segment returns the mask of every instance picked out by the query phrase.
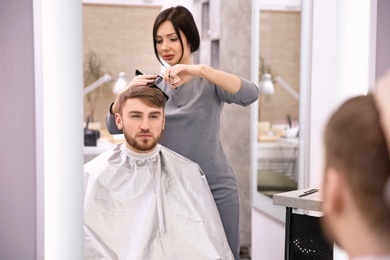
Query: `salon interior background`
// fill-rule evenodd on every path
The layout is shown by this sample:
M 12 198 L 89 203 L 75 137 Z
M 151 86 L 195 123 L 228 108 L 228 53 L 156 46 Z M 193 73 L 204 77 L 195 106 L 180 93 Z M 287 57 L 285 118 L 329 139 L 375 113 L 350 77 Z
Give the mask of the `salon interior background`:
M 201 37 L 201 46 L 194 58 L 197 62 L 208 64 L 244 77 L 250 80 L 250 55 L 251 49 L 250 28 L 251 0 L 237 1 L 231 0 L 223 1 L 223 9 L 219 1 L 164 1 L 160 1 L 162 5 L 156 4 L 133 5 L 121 4 L 97 4 L 98 1 L 83 1 L 83 48 L 84 62 L 91 50 L 96 53 L 102 65 L 102 71 L 115 76 L 121 71 L 126 72 L 128 81 L 133 78 L 135 69 L 145 72 L 154 73 L 159 73 L 161 68 L 153 52 L 151 29 L 156 16 L 164 6 L 179 4 L 184 5 L 191 10 L 199 28 Z M 251 239 L 250 196 L 250 143 L 248 131 L 250 124 L 250 109 L 232 105 L 227 105 L 223 110 L 221 136 L 225 150 L 237 177 L 241 198 L 241 243 L 243 247 L 249 247 Z M 91 97 L 96 95 L 94 119 L 98 124 L 103 137 L 113 141 L 107 132 L 105 124 L 105 118 L 109 105 L 116 97 L 110 91 L 97 91 L 96 93 L 92 92 Z M 89 101 L 85 96 L 84 101 L 84 119 L 90 114 Z M 240 19 L 234 20 L 230 19 L 232 13 L 237 13 L 238 9 L 242 15 Z M 286 97 L 286 102 L 290 102 L 291 98 Z M 113 86 L 108 84 L 107 88 Z
M 154 18 L 161 10 L 161 5 L 142 5 L 96 4 L 97 1 L 85 1 L 83 5 L 83 53 L 85 62 L 91 50 L 96 53 L 102 65 L 102 72 L 117 76 L 120 71 L 125 71 L 129 81 L 134 75 L 135 68 L 145 72 L 157 73 L 162 69 L 154 56 L 150 30 L 153 26 Z M 201 63 L 205 63 L 250 79 L 250 25 L 251 1 L 224 1 L 222 9 L 218 1 L 187 1 L 187 6 L 193 12 L 200 30 L 201 38 L 201 47 L 199 52 L 195 54 L 195 60 Z M 221 134 L 224 145 L 238 180 L 242 204 L 241 229 L 241 239 L 243 247 L 250 246 L 251 227 L 250 210 L 250 195 L 249 191 L 250 175 L 249 163 L 250 153 L 249 135 L 244 133 L 249 125 L 249 109 L 232 106 L 224 106 Z M 261 27 L 267 35 L 264 39 L 262 53 L 268 63 L 273 65 L 272 69 L 278 72 L 299 91 L 299 46 L 300 12 L 267 12 L 262 18 L 267 27 Z M 278 91 L 272 98 L 264 102 L 262 120 L 285 123 L 286 114 L 290 114 L 295 121 L 299 119 L 298 113 L 299 103 L 285 91 Z M 109 91 L 91 93 L 93 99 L 96 95 L 94 119 L 97 123 L 104 137 L 112 140 L 108 133 L 104 122 L 108 107 L 116 96 Z M 242 13 L 242 19 L 238 21 L 229 19 L 231 12 L 238 10 Z M 84 119 L 90 114 L 89 99 L 84 97 Z M 287 48 L 283 41 L 278 40 L 282 35 L 292 40 Z M 290 25 L 288 29 L 280 33 L 280 21 Z M 236 136 L 240 136 L 238 142 L 231 142 L 237 140 Z M 236 27 L 241 30 L 231 30 Z M 107 85 L 107 89 L 113 86 Z
M 82 112 L 82 63 L 84 46 L 75 46 L 78 40 L 84 41 L 81 25 L 84 13 L 79 0 L 53 0 L 10 1 L 6 0 L 1 2 L 0 15 L 0 28 L 4 36 L 0 42 L 2 58 L 0 64 L 3 86 L 1 90 L 1 120 L 10 126 L 2 129 L 1 142 L 8 149 L 1 149 L 1 176 L 3 180 L 0 191 L 1 195 L 3 212 L 0 223 L 2 237 L 0 247 L 4 257 L 22 259 L 26 256 L 35 256 L 39 260 L 57 253 L 58 259 L 77 259 L 78 248 L 82 243 L 80 236 L 70 231 L 79 226 L 81 232 L 82 182 L 76 172 L 82 172 L 83 154 L 82 146 L 76 147 L 74 143 L 82 143 L 83 135 L 76 130 L 81 128 L 85 117 Z M 242 1 L 226 0 L 221 6 L 218 1 L 210 1 L 210 16 L 218 14 L 219 20 L 210 20 L 215 25 L 224 24 L 216 32 L 215 38 L 202 40 L 202 53 L 199 60 L 211 60 L 204 48 L 211 48 L 211 40 L 219 40 L 218 67 L 250 79 L 250 67 L 251 1 L 247 0 Z M 248 132 L 250 121 L 249 108 L 227 106 L 223 113 L 221 133 L 226 152 L 237 175 L 242 201 L 242 245 L 250 245 L 250 171 L 249 136 Z M 146 29 L 147 36 L 138 35 L 126 38 L 129 34 L 119 34 L 120 40 L 116 41 L 111 37 L 119 36 L 112 32 L 122 28 L 128 32 L 135 27 L 142 28 L 144 24 L 139 20 L 129 21 L 112 30 L 107 37 L 97 36 L 96 41 L 109 42 L 117 47 L 122 39 L 124 47 L 122 51 L 99 54 L 105 66 L 113 76 L 117 75 L 116 70 L 127 72 L 128 79 L 132 77 L 136 64 L 146 72 L 154 72 L 160 68 L 154 57 L 151 46 L 146 46 L 151 40 L 150 28 Z M 141 51 L 132 49 L 130 43 L 142 36 L 142 42 L 151 61 L 143 64 L 140 60 L 124 56 L 134 50 L 140 55 Z M 140 11 L 144 15 L 139 18 L 154 17 L 157 10 L 151 7 L 147 13 Z M 105 115 L 108 107 L 104 100 L 100 104 Z M 240 19 L 230 19 L 236 12 L 240 13 Z M 23 150 L 23 163 L 19 164 L 21 149 Z M 96 15 L 97 23 L 101 20 L 106 17 Z M 11 107 L 15 108 L 15 113 L 7 113 Z M 187 1 L 176 1 L 175 5 L 179 2 L 188 6 Z M 233 143 L 237 136 L 241 136 L 240 141 Z M 195 17 L 199 17 L 199 13 L 193 8 Z M 109 59 L 113 57 L 118 58 L 118 63 Z M 12 114 L 22 115 L 17 120 Z M 193 1 L 199 4 L 208 1 Z M 82 5 L 92 4 L 90 0 Z M 113 96 L 106 98 L 112 101 Z M 50 107 L 51 112 L 44 109 Z M 96 49 L 97 54 L 102 50 Z M 124 3 L 129 1 L 117 1 Z M 118 17 L 124 17 L 118 13 Z
M 60 216 L 48 215 L 44 217 L 43 202 L 43 181 L 45 157 L 43 153 L 42 95 L 44 82 L 49 75 L 41 72 L 42 53 L 50 50 L 39 49 L 43 36 L 39 31 L 40 17 L 48 17 L 41 9 L 45 5 L 49 5 L 55 12 L 48 21 L 47 25 L 60 25 L 50 38 L 59 38 L 63 40 L 61 52 L 65 54 L 70 50 L 70 40 L 81 34 L 81 28 L 73 23 L 82 24 L 82 9 L 79 1 L 57 0 L 45 0 L 19 1 L 6 0 L 0 2 L 0 31 L 3 36 L 0 42 L 0 77 L 2 84 L 0 88 L 0 119 L 4 124 L 0 131 L 0 142 L 3 147 L 0 151 L 0 204 L 2 211 L 0 218 L 0 250 L 6 259 L 23 259 L 27 256 L 38 259 L 43 259 L 44 251 L 44 220 L 60 224 L 50 226 L 58 233 L 46 235 L 46 241 L 55 247 L 45 249 L 64 253 L 56 259 L 78 259 L 73 257 L 66 258 L 73 250 L 65 250 L 80 243 L 80 237 L 69 232 L 74 227 L 81 224 L 75 220 L 79 212 L 70 212 L 66 201 L 78 204 L 73 195 L 78 192 L 81 199 L 82 193 L 77 190 L 74 182 L 68 186 L 70 173 L 60 169 L 63 178 L 59 191 L 49 191 L 49 197 L 56 197 L 60 191 L 66 196 L 56 201 L 55 209 L 62 210 Z M 247 0 L 243 1 L 224 0 L 221 7 L 219 45 L 219 68 L 250 78 L 251 2 Z M 227 105 L 223 115 L 222 137 L 234 169 L 238 177 L 243 205 L 243 231 L 242 244 L 251 244 L 249 234 L 251 230 L 250 223 L 249 178 L 249 138 L 245 138 L 249 128 L 249 110 Z M 69 60 L 67 56 L 62 56 L 58 62 L 50 60 L 49 65 L 54 65 L 67 70 L 51 76 L 58 79 L 51 87 L 60 91 L 57 85 L 65 91 L 60 93 L 68 95 L 65 89 L 71 91 L 66 110 L 71 113 L 71 117 L 62 117 L 62 113 L 54 116 L 73 121 L 76 116 L 77 126 L 82 128 L 83 114 L 72 109 L 76 108 L 82 111 L 82 53 L 73 52 L 80 60 Z M 385 11 L 389 9 L 385 1 L 378 1 L 378 32 L 377 49 L 377 76 L 381 75 L 388 66 L 389 54 L 387 48 L 389 41 L 386 32 L 389 22 Z M 70 127 L 57 133 L 48 153 L 59 154 L 58 150 L 70 148 L 74 153 L 58 159 L 54 162 L 69 169 L 69 165 L 78 164 L 73 168 L 82 171 L 82 147 L 70 147 L 68 134 L 74 130 Z M 270 219 L 262 224 L 258 223 L 255 228 L 260 229 L 259 234 L 267 235 L 267 239 L 256 241 L 256 247 L 262 248 L 262 257 L 268 246 L 271 250 L 274 245 L 282 248 L 282 243 L 275 243 L 267 228 L 272 220 Z M 329 81 L 329 76 L 335 75 L 333 67 L 328 70 L 315 70 L 313 81 L 321 84 Z M 329 10 L 335 10 L 336 0 L 316 3 L 322 8 L 315 7 L 315 16 Z M 280 233 L 277 237 L 283 237 L 283 226 L 272 228 L 272 234 Z M 318 50 L 315 54 L 328 61 L 329 56 L 320 55 L 324 50 Z M 82 132 L 76 135 L 77 142 L 82 143 Z M 68 23 L 68 27 L 58 22 L 57 17 Z M 237 136 L 242 136 L 239 143 L 233 143 Z M 330 35 L 329 31 L 321 29 L 321 34 Z M 240 19 L 230 19 L 235 16 L 240 12 Z M 62 190 L 61 186 L 66 187 L 70 186 L 69 190 Z M 320 25 L 329 29 L 326 25 L 318 23 L 316 29 Z M 59 103 L 53 107 L 63 105 L 61 99 Z M 55 5 L 66 8 L 53 8 Z M 129 71 L 129 77 L 134 72 Z M 65 69 L 62 64 L 68 65 Z M 70 236 L 74 241 L 68 240 Z M 69 69 L 72 73 L 68 75 Z

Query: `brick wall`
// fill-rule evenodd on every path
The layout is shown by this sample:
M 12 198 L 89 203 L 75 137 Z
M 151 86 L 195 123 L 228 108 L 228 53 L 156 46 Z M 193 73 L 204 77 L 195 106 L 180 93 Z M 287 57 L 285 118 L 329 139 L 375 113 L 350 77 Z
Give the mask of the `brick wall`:
M 261 11 L 260 16 L 260 55 L 264 58 L 265 64 L 271 67 L 273 74 L 281 77 L 292 87 L 299 93 L 300 54 L 300 35 L 301 17 L 300 12 L 265 11 Z M 294 119 L 299 119 L 299 102 L 292 96 L 281 86 L 275 84 L 275 94 L 272 96 L 260 97 L 259 108 L 259 121 L 279 122 L 285 120 L 288 113 Z
M 83 4 L 83 44 L 84 60 L 86 54 L 91 50 L 95 51 L 100 59 L 102 64 L 102 68 L 112 76 L 117 77 L 119 72 L 124 71 L 127 75 L 129 81 L 133 78 L 135 69 L 138 69 L 145 73 L 159 73 L 160 69 L 160 65 L 156 59 L 153 51 L 152 30 L 154 19 L 161 10 L 161 6 L 119 5 Z M 91 93 L 91 99 L 96 98 L 96 109 L 94 115 L 95 121 L 101 123 L 103 131 L 106 129 L 105 120 L 109 105 L 117 97 L 111 91 L 112 83 L 111 85 L 97 89 Z M 84 119 L 89 113 L 89 103 L 87 98 L 84 98 Z

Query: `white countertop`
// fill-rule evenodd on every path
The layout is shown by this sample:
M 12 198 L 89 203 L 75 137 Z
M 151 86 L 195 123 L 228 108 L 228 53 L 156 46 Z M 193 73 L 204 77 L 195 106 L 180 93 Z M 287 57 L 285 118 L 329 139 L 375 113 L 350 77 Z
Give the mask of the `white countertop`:
M 298 146 L 299 142 L 299 138 L 288 138 L 282 137 L 276 140 L 278 141 L 278 142 L 290 144 L 294 146 Z
M 292 191 L 274 194 L 273 197 L 273 205 L 277 205 L 281 206 L 301 209 L 306 210 L 321 211 L 322 200 L 320 191 L 314 193 L 303 197 L 298 197 L 306 191 L 310 190 L 312 188 L 306 188 L 308 189 L 303 189 Z

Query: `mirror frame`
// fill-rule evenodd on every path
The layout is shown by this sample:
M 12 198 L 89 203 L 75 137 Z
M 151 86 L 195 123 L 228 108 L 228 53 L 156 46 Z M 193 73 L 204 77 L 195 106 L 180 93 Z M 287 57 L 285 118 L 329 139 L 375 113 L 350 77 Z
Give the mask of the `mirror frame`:
M 260 28 L 260 10 L 271 8 L 275 10 L 301 10 L 300 69 L 300 84 L 299 125 L 299 138 L 298 161 L 298 189 L 307 187 L 309 183 L 309 139 L 310 113 L 309 109 L 310 97 L 311 67 L 311 50 L 312 28 L 312 14 L 313 4 L 311 0 L 252 0 L 252 21 L 251 80 L 255 83 L 259 83 L 259 52 L 260 38 L 259 34 Z M 285 221 L 285 208 L 273 205 L 271 198 L 257 191 L 257 165 L 258 119 L 258 109 L 259 101 L 256 101 L 251 107 L 251 181 L 251 203 L 253 207 L 270 216 L 284 223 Z

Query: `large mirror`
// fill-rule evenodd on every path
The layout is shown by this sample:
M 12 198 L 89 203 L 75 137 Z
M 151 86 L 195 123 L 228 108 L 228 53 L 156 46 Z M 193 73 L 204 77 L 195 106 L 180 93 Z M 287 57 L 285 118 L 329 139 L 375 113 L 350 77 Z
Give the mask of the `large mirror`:
M 284 212 L 283 208 L 272 205 L 272 198 L 273 194 L 297 189 L 305 187 L 305 163 L 307 163 L 305 149 L 306 144 L 305 133 L 307 121 L 305 116 L 309 90 L 308 84 L 309 80 L 310 27 L 311 1 L 291 0 L 270 1 L 266 0 L 253 0 L 252 37 L 252 81 L 259 83 L 260 93 L 258 104 L 252 107 L 251 129 L 252 195 L 252 206 L 284 222 Z
M 131 80 L 134 76 L 136 68 L 144 73 L 159 72 L 160 66 L 153 53 L 153 43 L 151 39 L 151 30 L 155 18 L 161 10 L 162 2 L 159 4 L 142 4 L 130 3 L 135 1 L 130 1 L 126 4 L 119 1 L 112 1 L 109 5 L 101 2 L 97 0 L 92 1 L 83 1 L 83 45 L 84 73 L 84 86 L 85 88 L 97 81 L 106 74 L 111 76 L 112 80 L 108 81 L 84 96 L 84 118 L 86 127 L 90 130 L 99 131 L 99 137 L 94 145 L 88 146 L 84 146 L 84 162 L 87 162 L 109 148 L 115 143 L 123 141 L 123 135 L 110 135 L 105 124 L 105 119 L 110 105 L 116 97 L 116 93 L 113 93 L 115 83 L 122 72 L 127 80 Z M 134 38 L 143 40 L 134 41 Z

